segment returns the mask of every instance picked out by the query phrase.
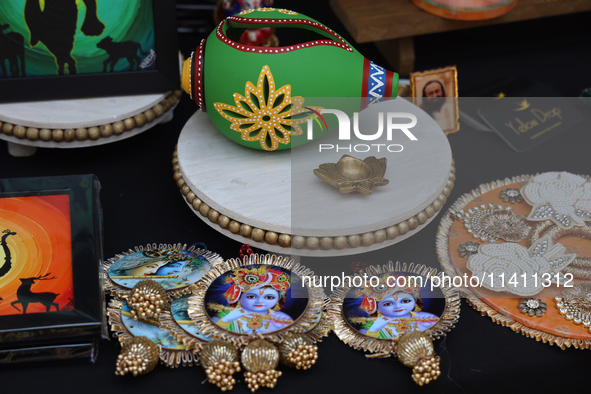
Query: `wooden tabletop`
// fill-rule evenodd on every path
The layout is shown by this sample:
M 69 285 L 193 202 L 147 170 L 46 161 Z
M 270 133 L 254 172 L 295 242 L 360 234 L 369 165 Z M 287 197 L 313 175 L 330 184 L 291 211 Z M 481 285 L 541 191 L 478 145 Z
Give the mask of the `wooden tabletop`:
M 353 37 L 357 43 L 362 43 L 407 37 L 418 35 L 455 30 L 488 25 L 505 23 L 587 11 L 591 10 L 591 0 L 518 0 L 516 7 L 507 14 L 500 17 L 481 21 L 461 21 L 442 18 L 423 11 L 416 6 L 409 0 L 373 0 L 369 1 L 353 0 L 330 0 L 331 7 Z

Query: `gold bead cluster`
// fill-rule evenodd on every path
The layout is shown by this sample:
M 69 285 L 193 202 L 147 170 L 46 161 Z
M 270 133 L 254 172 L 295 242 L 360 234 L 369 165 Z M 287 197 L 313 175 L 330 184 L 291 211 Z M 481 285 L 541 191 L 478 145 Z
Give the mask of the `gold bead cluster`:
M 116 370 L 115 375 L 124 375 L 127 373 L 131 373 L 135 376 L 147 373 L 147 364 L 145 359 L 141 356 L 137 354 L 120 354 L 117 359 Z
M 311 368 L 315 364 L 318 357 L 318 350 L 317 346 L 313 345 L 301 345 L 296 349 L 292 349 L 287 358 L 291 363 L 295 364 L 296 369 L 301 369 L 305 370 Z
M 414 330 L 400 335 L 397 346 L 396 353 L 399 360 L 403 365 L 413 368 L 412 377 L 416 384 L 422 386 L 436 379 L 440 374 L 439 366 L 440 358 L 434 355 L 434 349 L 432 339 L 429 335 L 424 332 Z
M 420 386 L 427 384 L 432 381 L 437 379 L 440 375 L 440 371 L 439 367 L 440 359 L 437 355 L 437 357 L 429 356 L 431 357 L 424 357 L 418 360 L 416 365 L 413 369 L 412 377 L 416 384 Z
M 249 389 L 254 393 L 261 387 L 274 388 L 277 382 L 277 379 L 282 375 L 282 371 L 272 370 L 266 370 L 268 371 L 254 372 L 245 372 L 244 377 Z
M 279 362 L 280 355 L 279 351 L 275 345 L 263 339 L 255 339 L 248 344 L 242 352 L 241 357 L 242 364 L 245 370 L 244 374 L 248 387 L 253 393 L 261 387 L 273 388 L 276 384 L 278 378 L 283 374 L 275 369 Z
M 411 231 L 424 224 L 440 210 L 446 202 L 454 186 L 455 178 L 455 163 L 452 164 L 448 181 L 442 192 L 433 203 L 420 212 L 408 219 L 390 227 L 371 232 L 346 236 L 328 237 L 306 237 L 298 235 L 283 234 L 254 227 L 234 220 L 213 209 L 205 203 L 192 191 L 183 178 L 178 161 L 178 153 L 176 149 L 173 154 L 173 176 L 182 194 L 195 211 L 206 217 L 213 223 L 218 224 L 221 228 L 257 242 L 265 242 L 271 245 L 277 245 L 287 248 L 291 246 L 297 249 L 324 250 L 336 249 L 341 250 L 347 248 L 368 247 L 385 241 L 394 239 Z
M 181 90 L 172 93 L 159 103 L 150 109 L 129 118 L 111 123 L 89 127 L 82 127 L 75 129 L 55 129 L 27 127 L 13 124 L 0 122 L 0 130 L 3 134 L 21 139 L 27 139 L 31 141 L 42 141 L 65 142 L 92 140 L 120 135 L 127 131 L 142 127 L 169 111 L 177 102 L 181 95 Z
M 134 376 L 145 374 L 154 369 L 157 364 L 159 359 L 158 348 L 156 344 L 146 337 L 134 337 L 123 343 L 121 352 L 118 357 L 116 365 L 116 370 L 115 374 L 122 376 L 130 372 Z
M 147 317 L 152 318 L 157 317 L 161 313 L 164 302 L 159 295 L 151 294 L 144 294 L 141 290 L 137 289 L 132 296 L 131 300 L 129 301 L 129 305 L 133 308 L 131 313 L 136 321 L 139 317 L 145 318 Z
M 210 383 L 214 384 L 222 390 L 220 391 L 228 391 L 233 389 L 233 385 L 237 382 L 233 377 L 233 373 L 241 371 L 240 363 L 237 361 L 231 362 L 223 359 L 213 365 L 205 369 L 208 380 Z
M 223 391 L 231 390 L 237 381 L 232 377 L 234 373 L 244 369 L 244 378 L 248 387 L 254 394 L 260 387 L 274 388 L 282 372 L 276 370 L 281 357 L 283 364 L 300 369 L 309 369 L 318 359 L 317 348 L 305 334 L 297 333 L 290 333 L 284 338 L 278 350 L 276 345 L 263 339 L 254 339 L 244 348 L 240 357 L 241 362 L 238 361 L 238 350 L 229 342 L 225 340 L 214 340 L 203 345 L 199 352 L 199 358 L 207 376 L 208 381 L 218 387 Z
M 132 308 L 131 312 L 133 319 L 138 320 L 138 318 L 146 319 L 147 318 L 152 318 L 158 320 L 160 314 L 164 308 L 168 301 L 168 299 L 165 291 L 160 284 L 150 280 L 143 280 L 134 286 L 127 301 L 128 305 Z

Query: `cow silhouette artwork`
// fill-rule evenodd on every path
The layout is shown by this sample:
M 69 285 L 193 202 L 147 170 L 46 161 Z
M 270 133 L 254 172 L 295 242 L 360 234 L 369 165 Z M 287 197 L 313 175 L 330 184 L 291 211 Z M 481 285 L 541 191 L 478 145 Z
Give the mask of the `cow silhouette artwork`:
M 10 24 L 4 24 L 0 26 L 0 66 L 3 77 L 8 77 L 7 69 L 10 70 L 10 76 L 13 77 L 26 76 L 25 65 L 25 55 L 24 38 L 20 33 L 14 32 L 5 32 L 10 28 Z M 8 69 L 7 68 L 5 62 L 8 61 Z
M 68 74 L 77 74 L 77 64 L 71 54 L 74 48 L 78 17 L 78 9 L 77 0 L 45 0 L 43 10 L 39 0 L 26 0 L 24 11 L 25 21 L 30 32 L 30 46 L 35 47 L 39 42 L 43 43 L 56 60 L 59 75 L 64 75 L 67 66 Z M 100 36 L 106 27 L 98 18 L 96 0 L 82 0 L 87 8 L 81 30 L 85 36 Z
M 5 259 L 4 263 L 0 269 L 0 278 L 7 274 L 11 270 L 12 266 L 12 261 L 11 252 L 7 244 L 6 239 L 11 236 L 17 235 L 17 233 L 7 229 L 3 231 L 3 235 L 0 241 L 2 247 L 5 255 L 4 261 Z
M 133 41 L 127 41 L 117 42 L 113 41 L 112 37 L 107 36 L 98 43 L 97 47 L 106 51 L 109 56 L 103 63 L 104 67 L 102 72 L 107 72 L 108 67 L 110 64 L 110 71 L 113 72 L 115 66 L 120 59 L 124 59 L 126 58 L 130 66 L 130 71 L 139 70 L 141 60 L 137 53 L 139 52 L 144 56 L 148 55 L 148 52 L 143 52 L 140 44 Z
M 59 305 L 53 301 L 59 294 L 48 292 L 32 292 L 31 288 L 35 283 L 35 281 L 48 280 L 55 279 L 56 277 L 47 278 L 51 273 L 46 274 L 38 277 L 24 278 L 20 278 L 21 284 L 16 293 L 17 297 L 17 301 L 12 302 L 11 305 L 20 312 L 21 310 L 15 305 L 20 303 L 23 308 L 22 312 L 25 314 L 29 304 L 34 303 L 40 303 L 44 305 L 46 309 L 46 312 L 50 312 L 50 309 L 53 305 L 59 312 Z

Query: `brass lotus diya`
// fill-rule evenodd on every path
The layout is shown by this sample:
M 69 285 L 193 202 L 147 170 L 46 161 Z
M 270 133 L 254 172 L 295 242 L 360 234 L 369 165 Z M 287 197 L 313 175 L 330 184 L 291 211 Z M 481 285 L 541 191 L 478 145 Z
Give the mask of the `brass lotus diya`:
M 389 181 L 383 177 L 386 171 L 387 165 L 387 158 L 376 159 L 373 155 L 363 160 L 347 155 L 343 155 L 337 163 L 326 163 L 319 165 L 319 168 L 314 170 L 314 174 L 319 178 L 333 186 L 337 187 L 341 193 L 354 193 L 359 192 L 370 196 L 374 187 L 387 185 Z

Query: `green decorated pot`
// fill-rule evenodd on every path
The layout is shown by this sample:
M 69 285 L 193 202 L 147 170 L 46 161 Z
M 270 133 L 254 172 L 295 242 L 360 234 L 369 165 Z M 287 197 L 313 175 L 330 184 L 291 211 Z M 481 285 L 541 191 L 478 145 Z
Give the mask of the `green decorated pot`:
M 346 112 L 360 111 L 366 106 L 397 94 L 398 75 L 375 64 L 364 57 L 339 35 L 329 28 L 311 18 L 288 10 L 268 8 L 262 8 L 257 10 L 248 10 L 226 19 L 203 41 L 183 66 L 183 89 L 191 95 L 202 110 L 207 112 L 215 126 L 229 139 L 247 147 L 269 151 L 285 149 L 308 142 L 305 130 L 307 120 L 320 114 L 331 102 L 326 97 L 360 97 L 358 108 L 348 108 Z M 245 29 L 266 27 L 298 29 L 304 38 L 299 44 L 277 47 L 250 46 L 237 42 Z M 336 116 L 325 116 L 327 129 L 336 126 Z M 315 133 L 314 137 L 320 137 L 322 133 Z

